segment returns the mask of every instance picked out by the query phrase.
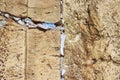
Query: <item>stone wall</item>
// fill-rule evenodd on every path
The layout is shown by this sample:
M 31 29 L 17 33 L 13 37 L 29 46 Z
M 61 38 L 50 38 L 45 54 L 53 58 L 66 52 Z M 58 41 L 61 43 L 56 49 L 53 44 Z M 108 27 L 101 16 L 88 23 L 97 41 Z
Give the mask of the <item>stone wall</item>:
M 13 21 L 9 19 L 7 19 L 7 23 L 4 28 L 0 28 L 0 73 L 0 80 L 58 80 L 60 79 L 59 52 L 60 32 L 55 30 L 44 32 L 37 29 L 29 29 L 24 27 L 17 24 Z M 59 20 L 59 1 L 57 0 L 13 0 L 14 1 L 8 0 L 0 0 L 0 10 L 7 12 L 8 12 L 17 16 L 26 16 L 30 17 L 34 20 L 42 21 L 46 21 L 55 22 Z
M 67 71 L 65 76 L 66 80 L 120 80 L 120 44 L 120 7 L 120 0 L 64 0 L 64 14 L 66 33 L 67 36 L 65 44 L 65 67 Z M 52 31 L 43 32 L 37 29 L 29 29 L 24 27 L 17 24 L 11 20 L 7 20 L 7 24 L 4 28 L 0 28 L 0 80 L 60 80 L 60 71 L 59 52 L 60 40 L 59 42 L 60 33 L 57 31 L 52 30 Z M 8 0 L 0 0 L 0 10 L 8 12 L 14 14 L 18 16 L 28 16 L 35 20 L 55 22 L 59 20 L 59 0 L 12 0 L 14 1 Z
M 66 26 L 66 35 L 67 33 L 66 48 L 65 52 L 66 54 L 66 70 L 67 68 L 66 80 L 120 80 L 120 39 L 120 7 L 120 1 L 118 0 L 65 0 L 64 7 L 64 14 Z

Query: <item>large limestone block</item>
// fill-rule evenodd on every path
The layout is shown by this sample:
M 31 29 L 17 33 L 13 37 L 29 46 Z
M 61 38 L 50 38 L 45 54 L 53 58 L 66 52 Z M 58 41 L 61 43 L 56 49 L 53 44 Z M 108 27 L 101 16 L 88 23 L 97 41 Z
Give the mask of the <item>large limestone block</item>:
M 64 0 L 65 3 L 64 8 L 64 14 L 66 26 L 66 32 L 68 36 L 66 42 L 66 49 L 65 51 L 67 55 L 66 56 L 66 70 L 67 68 L 66 80 L 120 80 L 120 56 L 120 39 L 120 7 L 120 1 L 118 0 Z
M 28 43 L 27 42 L 28 46 L 27 63 L 27 80 L 58 80 L 60 79 L 60 75 L 59 58 L 59 32 L 57 31 L 52 31 L 44 32 L 37 30 L 29 30 L 28 33 L 28 41 L 27 39 Z
M 13 1 L 9 0 L 4 0 L 4 3 L 5 7 L 4 5 L 5 10 L 4 11 L 8 12 L 17 16 L 27 16 L 27 0 L 11 0 Z
M 23 28 L 20 28 L 22 27 L 16 24 L 12 24 L 11 22 L 11 25 L 7 26 L 4 27 L 6 28 L 0 28 L 0 80 L 24 80 L 25 76 L 24 74 L 25 72 L 25 32 Z
M 54 22 L 59 20 L 59 14 L 60 16 L 59 11 L 59 0 L 28 0 L 28 16 L 29 16 L 35 20 L 48 21 Z

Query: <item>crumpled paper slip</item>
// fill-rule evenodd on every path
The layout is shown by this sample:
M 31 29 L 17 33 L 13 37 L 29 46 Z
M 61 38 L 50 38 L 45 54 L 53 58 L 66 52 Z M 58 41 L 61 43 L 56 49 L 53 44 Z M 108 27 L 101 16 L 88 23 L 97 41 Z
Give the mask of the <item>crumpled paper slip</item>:
M 4 27 L 6 24 L 6 20 L 5 19 L 1 19 L 0 22 L 0 27 Z
M 44 23 L 40 24 L 42 23 L 38 24 L 37 25 L 37 26 L 47 30 L 48 29 L 55 29 L 55 27 L 56 27 L 54 23 L 46 22 Z

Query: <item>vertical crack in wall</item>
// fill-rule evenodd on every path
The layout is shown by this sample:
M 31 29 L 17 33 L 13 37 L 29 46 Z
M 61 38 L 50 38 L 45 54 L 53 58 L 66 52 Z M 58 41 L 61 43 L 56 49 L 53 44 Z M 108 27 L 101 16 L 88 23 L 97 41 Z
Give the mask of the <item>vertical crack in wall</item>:
M 26 29 L 25 32 L 25 74 L 24 74 L 25 76 L 25 80 L 27 80 L 27 76 L 28 74 L 27 73 L 28 69 L 27 71 L 28 65 L 28 58 L 27 60 L 28 56 L 28 29 Z
M 27 73 L 28 69 L 27 71 L 28 67 L 28 28 L 26 28 L 25 33 L 25 75 L 24 73 L 25 77 L 25 80 L 28 80 L 27 77 L 28 74 Z M 28 4 L 29 2 L 28 1 L 30 0 L 27 0 L 27 17 L 28 15 Z

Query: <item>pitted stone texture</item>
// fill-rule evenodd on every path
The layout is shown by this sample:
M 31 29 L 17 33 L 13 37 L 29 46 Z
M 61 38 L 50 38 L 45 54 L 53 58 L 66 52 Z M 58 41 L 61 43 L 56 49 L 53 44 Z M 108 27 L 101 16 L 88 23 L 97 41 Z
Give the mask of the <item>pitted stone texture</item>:
M 6 26 L 6 28 L 1 28 L 0 31 L 0 46 L 1 44 L 0 49 L 0 69 L 1 67 L 0 72 L 0 80 L 24 80 L 25 75 L 24 77 L 24 75 L 25 71 L 24 73 L 25 67 L 25 45 L 24 47 L 25 41 L 25 33 L 24 29 L 23 29 L 19 26 L 16 24 L 12 24 L 11 22 L 11 26 Z
M 41 21 L 47 21 L 54 22 L 58 21 L 60 17 L 58 16 L 60 16 L 59 12 L 60 12 L 59 4 L 59 0 L 13 0 L 15 1 L 7 0 L 3 0 L 5 1 L 0 1 L 0 9 L 3 11 L 5 11 L 17 16 L 23 17 L 26 16 L 30 17 L 34 20 Z
M 28 33 L 28 50 L 27 59 L 28 57 L 27 66 L 28 66 L 27 71 L 27 80 L 59 80 L 60 78 L 60 74 L 59 59 L 59 32 L 57 31 L 52 31 L 42 32 L 38 30 L 29 30 Z
M 67 38 L 66 45 L 66 49 L 65 51 L 67 55 L 66 56 L 66 68 L 68 73 L 66 75 L 66 79 L 69 80 L 115 80 L 119 80 L 120 72 L 119 74 L 120 66 L 120 52 L 119 47 L 120 39 L 119 41 L 120 35 L 120 27 L 119 29 L 120 23 L 120 14 L 119 16 L 120 10 L 120 1 L 118 0 L 93 0 L 88 0 L 65 0 L 64 10 L 64 14 L 66 26 L 66 32 L 68 36 Z
M 4 3 L 5 7 L 4 5 L 5 10 L 3 10 L 17 16 L 27 16 L 27 0 L 12 0 L 14 1 L 9 0 L 5 0 Z
M 8 34 L 11 36 L 9 37 L 8 38 L 8 44 L 7 42 L 6 46 L 11 46 L 6 48 L 8 49 L 6 50 L 10 50 L 10 54 L 7 58 L 6 64 L 4 68 L 5 68 L 5 72 L 3 68 L 3 70 L 5 79 L 8 80 L 58 80 L 60 79 L 59 54 L 59 40 L 60 35 L 59 31 L 51 31 L 43 32 L 37 29 L 25 29 L 25 31 L 20 29 L 22 31 L 17 31 L 16 28 L 18 25 L 11 25 L 16 22 L 11 21 L 13 20 L 8 20 L 9 24 L 6 25 L 8 25 L 4 30 L 8 31 L 12 31 L 10 33 L 6 33 L 5 36 Z M 0 0 L 1 4 L 0 5 L 0 10 L 5 11 L 17 16 L 26 16 L 30 17 L 34 20 L 41 21 L 48 21 L 55 22 L 59 20 L 59 0 L 16 0 L 12 1 L 8 0 L 3 0 L 5 1 Z M 1 64 L 4 66 L 4 63 Z M 20 27 L 23 28 L 23 26 Z
M 60 13 L 59 8 L 60 8 L 59 5 L 59 0 L 28 0 L 28 16 L 34 19 L 34 20 L 49 21 L 54 22 L 59 20 L 59 14 L 60 16 L 59 11 Z

